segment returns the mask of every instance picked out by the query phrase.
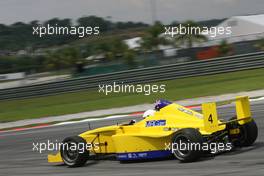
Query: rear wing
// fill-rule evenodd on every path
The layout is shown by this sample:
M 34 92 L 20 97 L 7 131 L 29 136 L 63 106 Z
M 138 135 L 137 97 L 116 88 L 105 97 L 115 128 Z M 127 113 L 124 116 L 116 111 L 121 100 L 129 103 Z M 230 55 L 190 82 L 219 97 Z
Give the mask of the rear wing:
M 245 96 L 240 96 L 242 97 L 237 97 L 234 99 L 226 101 L 225 104 L 229 104 L 233 102 L 235 102 L 236 112 L 236 119 L 230 121 L 224 122 L 219 121 L 218 117 L 217 108 L 218 103 L 214 102 L 206 103 L 202 104 L 202 111 L 204 119 L 204 130 L 209 133 L 212 133 L 222 129 L 222 127 L 221 126 L 231 122 L 234 121 L 238 121 L 239 124 L 242 125 L 251 121 L 251 111 L 250 106 L 249 97 Z

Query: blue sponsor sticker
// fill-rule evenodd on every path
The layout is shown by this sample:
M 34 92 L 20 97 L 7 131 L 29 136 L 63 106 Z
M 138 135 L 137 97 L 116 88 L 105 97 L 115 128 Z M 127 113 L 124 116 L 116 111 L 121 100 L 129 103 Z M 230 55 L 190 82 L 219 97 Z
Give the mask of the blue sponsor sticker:
M 166 120 L 152 120 L 150 121 L 146 121 L 146 127 L 161 126 L 165 126 L 166 124 Z
M 150 159 L 159 158 L 164 158 L 170 156 L 171 156 L 171 151 L 165 150 L 159 150 L 157 151 L 151 151 L 139 152 L 123 153 L 117 153 L 117 159 L 121 161 L 132 160 Z

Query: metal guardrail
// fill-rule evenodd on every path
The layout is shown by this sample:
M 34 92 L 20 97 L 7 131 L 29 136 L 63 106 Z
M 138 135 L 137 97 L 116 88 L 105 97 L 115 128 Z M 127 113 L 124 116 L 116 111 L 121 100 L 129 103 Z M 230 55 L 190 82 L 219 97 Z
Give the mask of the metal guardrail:
M 253 53 L 219 58 L 211 60 L 199 61 L 188 62 L 176 64 L 161 66 L 125 71 L 107 74 L 98 75 L 72 79 L 50 83 L 28 86 L 6 89 L 0 90 L 0 100 L 13 99 L 25 98 L 55 94 L 78 91 L 86 89 L 92 89 L 97 88 L 99 84 L 110 84 L 114 82 L 133 83 L 144 83 L 148 82 L 168 80 L 180 78 L 196 76 L 230 72 L 234 71 L 250 69 L 256 68 L 260 68 L 264 67 L 264 52 Z

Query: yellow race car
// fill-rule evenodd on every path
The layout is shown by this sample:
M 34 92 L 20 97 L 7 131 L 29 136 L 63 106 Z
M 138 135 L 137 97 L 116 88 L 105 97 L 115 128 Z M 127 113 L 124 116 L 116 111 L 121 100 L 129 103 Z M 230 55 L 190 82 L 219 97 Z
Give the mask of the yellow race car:
M 251 146 L 257 138 L 258 132 L 257 126 L 251 116 L 250 106 L 248 97 L 238 97 L 234 100 L 236 107 L 236 116 L 227 121 L 219 120 L 217 112 L 217 103 L 206 103 L 202 104 L 202 113 L 200 113 L 177 104 L 169 103 L 163 107 L 159 107 L 154 113 L 150 114 L 145 118 L 138 122 L 131 121 L 130 123 L 109 126 L 87 131 L 77 136 L 71 137 L 64 139 L 58 153 L 54 155 L 48 155 L 48 162 L 63 162 L 70 167 L 83 166 L 93 155 L 98 156 L 110 154 L 115 154 L 117 159 L 121 161 L 138 160 L 152 159 L 170 157 L 174 157 L 183 162 L 191 162 L 196 160 L 208 153 L 215 153 L 230 150 L 235 147 Z

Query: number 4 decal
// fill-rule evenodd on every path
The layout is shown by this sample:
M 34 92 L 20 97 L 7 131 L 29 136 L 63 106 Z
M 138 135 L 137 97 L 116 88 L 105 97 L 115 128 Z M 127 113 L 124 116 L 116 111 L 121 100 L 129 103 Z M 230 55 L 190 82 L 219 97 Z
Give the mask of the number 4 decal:
M 210 113 L 208 120 L 209 122 L 213 123 L 212 113 L 211 115 Z

